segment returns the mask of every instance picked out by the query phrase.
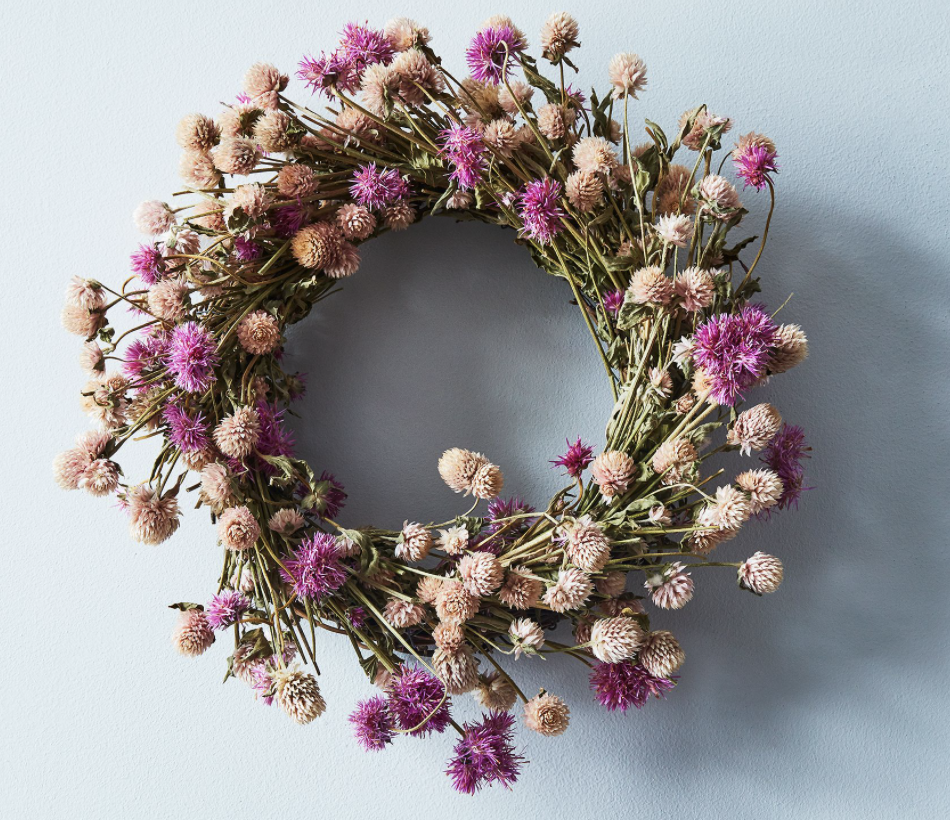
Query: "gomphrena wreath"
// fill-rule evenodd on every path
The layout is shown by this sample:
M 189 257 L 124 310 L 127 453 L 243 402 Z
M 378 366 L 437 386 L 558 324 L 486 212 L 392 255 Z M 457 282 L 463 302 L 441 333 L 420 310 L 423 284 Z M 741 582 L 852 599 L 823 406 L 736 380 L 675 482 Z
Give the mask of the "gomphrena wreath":
M 297 76 L 329 103 L 316 111 L 286 97 L 287 76 L 269 64 L 252 65 L 238 99 L 213 118 L 197 114 L 182 119 L 177 131 L 188 204 L 142 203 L 133 218 L 150 240 L 131 255 L 134 274 L 119 289 L 76 276 L 69 285 L 63 325 L 86 339 L 80 360 L 89 377 L 81 401 L 96 425 L 55 461 L 61 486 L 119 498 L 135 540 L 157 545 L 177 531 L 182 490 L 194 490 L 217 524 L 225 564 L 209 604 L 182 603 L 174 643 L 186 655 L 201 655 L 228 629 L 234 634 L 227 670 L 300 723 L 309 723 L 326 709 L 317 681 L 316 630 L 347 638 L 378 694 L 357 704 L 350 720 L 365 749 L 383 749 L 399 734 L 460 733 L 447 770 L 460 792 L 516 781 L 523 759 L 513 747 L 513 709 L 520 700 L 527 729 L 550 737 L 566 731 L 569 707 L 553 693 L 524 694 L 510 675 L 512 659 L 563 654 L 588 667 L 593 691 L 606 709 L 626 711 L 670 690 L 685 654 L 672 634 L 652 622 L 691 600 L 695 566 L 733 567 L 741 587 L 757 594 L 774 591 L 782 580 L 782 562 L 759 551 L 743 562 L 712 562 L 708 557 L 749 520 L 795 504 L 803 488 L 804 437 L 767 402 L 739 411 L 746 394 L 807 357 L 806 336 L 752 301 L 775 198 L 776 148 L 768 137 L 750 132 L 716 160 L 732 121 L 700 107 L 684 112 L 672 139 L 647 119 L 644 142 L 635 144 L 627 123 L 646 80 L 646 67 L 635 54 L 619 54 L 609 62 L 610 93 L 586 96 L 564 81 L 570 53 L 579 45 L 577 22 L 558 12 L 541 29 L 542 56 L 558 80 L 543 77 L 522 32 L 506 16 L 486 20 L 465 52 L 471 76 L 458 82 L 430 48 L 428 30 L 407 19 L 392 20 L 383 30 L 349 23 L 336 50 L 302 60 Z M 503 501 L 501 468 L 476 451 L 448 448 L 437 466 L 448 487 L 476 502 L 466 513 L 441 524 L 406 523 L 401 531 L 342 527 L 336 520 L 347 495 L 336 478 L 296 457 L 283 413 L 304 390 L 303 376 L 282 369 L 283 334 L 359 268 L 361 244 L 387 231 L 403 230 L 426 215 L 444 215 L 510 227 L 541 269 L 564 280 L 595 345 L 615 398 L 600 453 L 578 439 L 555 461 L 567 485 L 538 510 L 515 498 Z M 768 192 L 771 205 L 762 238 L 727 239 L 747 213 L 733 184 L 721 175 L 727 159 L 747 188 Z M 146 480 L 127 484 L 115 457 L 128 441 L 157 438 L 162 447 Z M 729 481 L 704 466 L 717 453 L 736 450 L 761 459 Z M 470 691 L 487 714 L 461 726 L 452 718 L 452 699 Z M 123 305 L 136 320 L 120 334 L 111 317 Z M 566 620 L 574 640 L 557 641 L 550 631 Z

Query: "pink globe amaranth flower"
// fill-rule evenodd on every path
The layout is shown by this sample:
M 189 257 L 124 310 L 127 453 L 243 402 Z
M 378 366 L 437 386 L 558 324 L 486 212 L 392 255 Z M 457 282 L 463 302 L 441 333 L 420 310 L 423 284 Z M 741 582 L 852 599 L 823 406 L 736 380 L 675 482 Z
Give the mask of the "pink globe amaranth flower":
M 618 315 L 624 303 L 625 295 L 624 290 L 619 289 L 607 292 L 603 298 L 603 304 L 605 311 L 614 315 Z
M 365 751 L 378 751 L 384 749 L 386 745 L 391 744 L 395 734 L 393 717 L 389 710 L 388 700 L 382 696 L 377 696 L 359 702 L 355 711 L 349 716 L 348 720 L 354 727 L 354 733 L 359 744 Z
M 209 331 L 197 322 L 188 322 L 173 328 L 164 357 L 166 365 L 174 377 L 177 386 L 189 392 L 201 392 L 210 387 L 215 379 L 213 370 L 219 360 L 215 338 Z
M 560 183 L 549 177 L 539 180 L 535 180 L 527 184 L 524 191 L 519 198 L 519 213 L 524 226 L 521 232 L 525 235 L 541 244 L 548 244 L 563 228 L 562 220 L 567 216 L 558 203 L 562 193 Z
M 300 205 L 286 205 L 273 210 L 271 214 L 271 223 L 276 234 L 282 238 L 290 238 L 309 222 L 308 209 Z
M 578 478 L 593 460 L 593 451 L 592 447 L 585 445 L 579 437 L 573 445 L 567 439 L 568 449 L 566 453 L 550 463 L 555 466 L 563 467 L 571 477 Z
M 460 189 L 469 190 L 475 187 L 481 180 L 486 167 L 485 160 L 486 146 L 480 133 L 474 129 L 454 122 L 450 127 L 440 133 L 441 145 L 440 154 L 454 167 L 449 178 L 456 181 Z
M 807 456 L 811 449 L 807 444 L 801 426 L 783 424 L 762 455 L 761 460 L 775 472 L 782 482 L 783 490 L 775 506 L 782 510 L 797 505 L 803 491 L 810 488 L 804 487 L 804 470 L 802 462 Z M 766 510 L 766 516 L 771 513 Z
M 442 733 L 450 723 L 450 712 L 451 700 L 446 694 L 442 682 L 424 669 L 403 666 L 393 675 L 387 692 L 389 708 L 399 728 L 413 736 L 424 736 L 433 732 Z
M 175 402 L 169 402 L 165 407 L 162 415 L 169 428 L 168 435 L 169 440 L 184 453 L 196 452 L 204 449 L 209 443 L 208 427 L 201 412 L 197 411 L 193 417 Z
M 144 284 L 149 287 L 157 282 L 164 274 L 166 270 L 166 262 L 160 250 L 153 245 L 140 244 L 139 249 L 131 254 L 130 259 L 132 271 L 137 274 Z
M 406 198 L 409 194 L 409 185 L 396 169 L 379 169 L 375 163 L 370 163 L 359 167 L 354 173 L 350 191 L 353 198 L 358 204 L 374 209 L 380 209 Z
M 474 794 L 484 785 L 499 783 L 508 788 L 517 781 L 524 758 L 515 753 L 512 737 L 513 715 L 505 712 L 491 712 L 479 722 L 463 724 L 463 736 L 456 744 L 446 772 L 452 780 L 454 788 L 461 793 Z
M 590 677 L 590 683 L 598 701 L 609 711 L 619 710 L 624 713 L 632 705 L 639 709 L 646 703 L 651 695 L 661 698 L 675 686 L 675 679 L 658 678 L 651 675 L 644 667 L 629 660 L 625 660 L 618 663 L 601 663 L 594 668 Z
M 733 153 L 733 160 L 737 176 L 743 180 L 746 188 L 751 186 L 758 190 L 764 189 L 771 180 L 770 174 L 778 173 L 777 156 L 776 152 L 761 144 L 749 143 L 740 149 L 736 149 Z
M 696 365 L 701 368 L 711 384 L 711 396 L 720 405 L 733 406 L 743 395 L 743 391 L 753 386 L 764 374 L 777 338 L 777 327 L 762 305 L 747 305 L 735 314 L 719 314 L 710 318 L 699 327 L 694 335 L 692 355 Z
M 522 50 L 523 44 L 509 25 L 487 27 L 479 31 L 471 41 L 466 51 L 466 60 L 473 78 L 477 81 L 497 85 L 509 71 L 515 59 L 515 55 Z
M 325 533 L 317 533 L 303 540 L 291 553 L 290 557 L 284 561 L 286 569 L 281 568 L 281 574 L 285 581 L 291 584 L 295 593 L 302 598 L 313 600 L 319 600 L 338 590 L 346 580 L 347 575 L 339 559 L 335 537 Z
M 242 593 L 232 590 L 226 590 L 220 594 L 214 595 L 206 610 L 207 618 L 209 624 L 214 631 L 226 628 L 236 623 L 240 618 L 250 607 L 250 601 Z

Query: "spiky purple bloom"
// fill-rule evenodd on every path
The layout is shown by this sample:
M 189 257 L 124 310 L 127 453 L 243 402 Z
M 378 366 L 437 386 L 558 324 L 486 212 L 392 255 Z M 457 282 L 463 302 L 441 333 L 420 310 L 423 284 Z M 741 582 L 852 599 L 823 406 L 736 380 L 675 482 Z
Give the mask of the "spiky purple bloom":
M 466 50 L 466 59 L 472 76 L 476 81 L 497 85 L 508 72 L 514 60 L 515 54 L 521 50 L 521 42 L 510 26 L 490 27 L 483 29 L 476 34 Z
M 440 154 L 453 166 L 450 178 L 456 181 L 460 189 L 467 190 L 474 188 L 481 180 L 486 167 L 485 160 L 486 147 L 481 134 L 474 129 L 454 122 L 450 127 L 440 132 L 441 146 Z
M 294 437 L 292 432 L 283 426 L 284 410 L 276 403 L 269 403 L 260 399 L 256 404 L 256 408 L 260 421 L 260 433 L 255 449 L 262 454 L 274 456 L 292 456 L 294 452 Z
M 346 615 L 349 622 L 355 629 L 361 629 L 365 623 L 367 616 L 367 614 L 364 608 L 360 606 L 354 606 L 347 611 Z
M 759 190 L 764 189 L 770 180 L 770 174 L 778 173 L 777 158 L 777 153 L 762 145 L 756 144 L 750 144 L 741 149 L 733 152 L 733 160 L 737 176 L 744 180 L 746 187 L 751 186 Z
M 164 356 L 165 364 L 173 375 L 177 386 L 189 392 L 199 392 L 208 389 L 214 381 L 214 368 L 219 360 L 215 338 L 207 329 L 198 323 L 192 321 L 175 327 L 171 333 Z
M 623 290 L 618 289 L 607 292 L 603 297 L 603 306 L 606 311 L 614 315 L 618 314 L 624 302 L 625 294 Z
M 334 536 L 318 532 L 302 541 L 291 553 L 284 563 L 286 570 L 282 568 L 281 573 L 285 581 L 291 584 L 295 593 L 302 598 L 319 600 L 339 589 L 346 580 L 346 573 L 340 561 Z
M 409 185 L 396 169 L 389 168 L 379 169 L 374 162 L 360 167 L 354 172 L 350 193 L 356 202 L 368 208 L 379 209 L 392 204 L 407 197 L 409 193 Z
M 783 424 L 762 455 L 761 460 L 771 468 L 781 479 L 783 486 L 783 491 L 776 506 L 780 509 L 785 509 L 791 506 L 797 506 L 801 493 L 806 489 L 803 485 L 804 476 L 803 459 L 808 457 L 811 448 L 807 445 L 802 428 L 795 425 Z
M 483 785 L 491 785 L 497 782 L 510 789 L 512 783 L 516 782 L 522 765 L 525 761 L 523 757 L 515 753 L 512 737 L 513 715 L 503 712 L 492 712 L 484 717 L 481 722 L 463 724 L 464 735 L 455 746 L 446 772 L 452 779 L 453 785 L 458 792 L 474 795 Z
M 342 483 L 338 481 L 333 473 L 324 470 L 319 477 L 316 484 L 307 495 L 306 508 L 311 512 L 321 517 L 332 519 L 336 518 L 343 507 L 347 498 L 347 494 Z
M 202 413 L 198 410 L 193 417 L 177 403 L 170 400 L 165 406 L 162 415 L 169 428 L 168 435 L 169 440 L 183 453 L 190 453 L 200 451 L 209 445 L 209 432 L 207 423 Z
M 527 503 L 520 497 L 514 496 L 506 500 L 496 497 L 489 502 L 486 518 L 486 528 L 482 536 L 493 535 L 503 530 L 501 535 L 489 539 L 481 537 L 473 544 L 473 548 L 498 554 L 503 550 L 504 546 L 512 543 L 537 519 L 528 517 L 511 520 L 512 516 L 535 512 L 535 508 Z
M 386 698 L 378 696 L 358 702 L 356 710 L 347 718 L 354 725 L 354 733 L 359 744 L 366 751 L 379 751 L 392 742 L 395 734 L 394 729 L 394 721 Z
M 399 728 L 414 736 L 424 736 L 433 732 L 442 733 L 449 724 L 451 700 L 445 693 L 443 684 L 435 677 L 424 669 L 403 666 L 392 677 L 387 695 L 390 710 Z
M 720 405 L 732 406 L 742 397 L 743 391 L 754 385 L 763 375 L 776 340 L 777 327 L 762 305 L 747 305 L 735 314 L 718 314 L 705 321 L 695 332 L 693 346 L 693 358 L 696 365 L 702 368 L 712 385 L 712 397 Z
M 271 211 L 271 223 L 276 235 L 281 238 L 289 238 L 299 231 L 308 222 L 308 214 L 306 209 L 299 205 L 286 205 Z
M 347 23 L 341 33 L 339 52 L 347 59 L 358 74 L 362 74 L 363 70 L 370 65 L 381 63 L 387 64 L 392 61 L 395 51 L 394 45 L 382 31 L 371 28 L 365 24 Z
M 568 450 L 556 460 L 552 460 L 551 465 L 563 467 L 571 477 L 578 478 L 593 460 L 593 448 L 585 444 L 579 438 L 572 444 L 567 438 Z
M 130 259 L 132 271 L 139 276 L 146 287 L 150 287 L 158 281 L 164 274 L 166 270 L 165 260 L 160 250 L 153 245 L 140 244 L 139 249 L 131 254 Z
M 618 663 L 599 663 L 590 674 L 590 683 L 596 694 L 598 701 L 607 709 L 611 711 L 619 710 L 624 713 L 632 705 L 639 709 L 646 703 L 651 695 L 661 698 L 675 686 L 675 680 L 653 677 L 644 667 L 629 660 L 625 660 Z
M 318 91 L 333 99 L 333 89 L 337 88 L 347 92 L 353 92 L 359 88 L 359 74 L 351 59 L 340 49 L 329 54 L 324 52 L 318 57 L 304 57 L 298 65 L 297 77 L 305 82 L 314 94 Z
M 253 261 L 261 257 L 263 251 L 260 245 L 252 240 L 238 235 L 234 240 L 234 254 L 238 261 L 245 262 Z
M 250 602 L 247 597 L 239 592 L 231 590 L 227 590 L 219 594 L 214 595 L 206 610 L 207 619 L 213 630 L 223 629 L 235 624 L 250 607 Z
M 161 366 L 168 341 L 164 333 L 157 335 L 151 335 L 133 340 L 126 349 L 122 367 L 123 373 L 129 378 L 133 380 L 137 379 L 145 373 L 156 369 Z
M 561 184 L 549 177 L 539 180 L 535 180 L 527 184 L 524 191 L 519 198 L 519 214 L 524 225 L 522 233 L 542 244 L 549 244 L 556 234 L 563 229 L 562 221 L 566 215 L 558 203 L 561 196 Z

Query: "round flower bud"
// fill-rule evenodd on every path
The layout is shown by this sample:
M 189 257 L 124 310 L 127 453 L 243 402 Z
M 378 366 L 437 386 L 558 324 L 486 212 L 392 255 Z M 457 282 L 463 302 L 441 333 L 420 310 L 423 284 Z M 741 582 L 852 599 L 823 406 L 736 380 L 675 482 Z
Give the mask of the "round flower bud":
M 197 656 L 203 654 L 213 643 L 215 639 L 214 633 L 209 623 L 205 611 L 198 609 L 191 609 L 180 613 L 178 624 L 173 634 L 173 642 L 176 648 L 181 654 L 189 656 Z
M 685 654 L 675 637 L 669 631 L 659 631 L 650 633 L 639 653 L 639 662 L 653 677 L 668 678 L 681 666 L 685 659 Z
M 757 551 L 740 566 L 738 572 L 738 582 L 741 587 L 759 595 L 775 592 L 779 587 L 783 579 L 784 570 L 782 562 L 774 556 Z
M 235 551 L 243 551 L 251 548 L 260 536 L 260 527 L 256 519 L 246 506 L 228 508 L 222 515 L 218 523 L 218 533 L 221 541 L 227 549 Z
M 567 728 L 569 723 L 570 709 L 559 697 L 543 693 L 528 701 L 524 708 L 524 718 L 525 724 L 528 728 L 545 736 L 557 736 L 563 734 Z
M 616 617 L 599 619 L 592 626 L 590 639 L 592 652 L 599 660 L 610 663 L 616 663 L 625 659 L 632 658 L 643 644 L 646 636 L 637 621 L 630 617 L 621 615 Z

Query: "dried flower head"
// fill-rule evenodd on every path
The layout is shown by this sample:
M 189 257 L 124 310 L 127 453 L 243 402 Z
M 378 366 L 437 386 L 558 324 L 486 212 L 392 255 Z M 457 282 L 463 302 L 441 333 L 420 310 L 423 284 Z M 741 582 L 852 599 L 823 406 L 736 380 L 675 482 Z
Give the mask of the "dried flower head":
M 808 348 L 807 337 L 801 328 L 795 324 L 783 324 L 778 327 L 775 336 L 773 352 L 768 364 L 768 371 L 773 374 L 779 374 L 787 371 L 803 362 L 808 357 Z
M 279 322 L 268 311 L 258 310 L 247 315 L 239 324 L 237 328 L 237 335 L 239 343 L 244 350 L 253 355 L 265 355 L 273 351 L 280 344 L 281 334 Z
M 180 613 L 178 623 L 173 634 L 173 642 L 176 648 L 181 654 L 194 657 L 202 654 L 211 646 L 215 639 L 214 633 L 203 610 L 199 609 L 190 609 Z
M 490 595 L 501 585 L 504 578 L 504 569 L 496 556 L 489 552 L 478 551 L 465 554 L 460 561 L 458 566 L 459 574 L 463 585 L 470 594 L 476 597 L 486 597 Z
M 590 468 L 591 476 L 600 489 L 601 494 L 608 499 L 612 498 L 625 492 L 636 473 L 636 465 L 632 458 L 625 453 L 618 451 L 605 451 L 597 456 L 591 464 Z
M 245 506 L 228 508 L 220 518 L 218 524 L 218 532 L 220 540 L 227 549 L 238 551 L 244 551 L 250 549 L 260 536 L 260 527 L 253 513 Z
M 740 474 L 736 477 L 736 484 L 748 494 L 750 514 L 755 515 L 777 504 L 783 493 L 784 488 L 782 480 L 773 470 L 763 469 L 747 471 Z
M 727 444 L 740 447 L 740 452 L 744 455 L 750 455 L 752 450 L 760 450 L 767 446 L 775 436 L 782 424 L 782 417 L 775 407 L 767 403 L 762 403 L 740 413 L 727 434 Z
M 275 669 L 271 676 L 275 689 L 275 699 L 279 706 L 297 723 L 303 725 L 308 724 L 324 713 L 326 706 L 315 677 L 298 669 Z
M 574 568 L 567 568 L 559 571 L 555 583 L 548 587 L 543 597 L 544 603 L 554 611 L 560 613 L 579 607 L 590 595 L 593 590 L 593 585 L 588 575 L 580 569 Z
M 388 601 L 383 611 L 384 618 L 394 627 L 398 629 L 403 629 L 417 625 L 424 620 L 425 612 L 422 606 L 400 599 L 393 598 Z
M 541 29 L 540 39 L 544 57 L 551 61 L 556 62 L 574 48 L 580 45 L 578 41 L 579 30 L 577 21 L 567 12 L 555 12 L 546 20 Z
M 579 568 L 587 572 L 598 572 L 603 568 L 610 556 L 610 540 L 603 531 L 602 527 L 588 514 L 577 519 L 571 520 L 561 525 L 560 532 L 567 558 Z
M 604 190 L 602 179 L 597 173 L 590 171 L 576 171 L 567 178 L 565 189 L 568 199 L 572 205 L 582 212 L 590 212 L 603 203 Z
M 250 407 L 240 407 L 223 419 L 214 430 L 213 436 L 215 443 L 222 453 L 234 459 L 243 459 L 252 453 L 260 438 L 261 432 L 261 419 L 257 409 Z
M 674 293 L 673 283 L 658 266 L 650 266 L 638 270 L 634 273 L 626 293 L 627 300 L 633 304 L 650 305 L 664 305 L 668 304 Z
M 402 528 L 401 535 L 395 550 L 396 557 L 406 561 L 420 561 L 427 556 L 433 545 L 433 541 L 430 531 L 418 523 L 411 523 L 407 521 Z
M 634 53 L 620 53 L 613 57 L 608 66 L 608 73 L 610 81 L 614 88 L 613 95 L 615 99 L 621 99 L 626 96 L 636 99 L 639 92 L 643 90 L 647 84 L 646 67 L 642 60 Z
M 542 735 L 550 737 L 561 735 L 565 732 L 568 726 L 570 717 L 570 711 L 568 707 L 558 696 L 542 693 L 528 701 L 524 708 L 524 720 L 526 727 Z
M 504 584 L 499 591 L 498 596 L 502 603 L 511 609 L 522 610 L 530 609 L 539 601 L 544 590 L 544 586 L 540 580 L 530 576 L 529 571 L 522 567 L 516 567 L 509 570 Z
M 540 648 L 544 643 L 544 633 L 542 627 L 535 621 L 529 618 L 520 618 L 512 621 L 509 626 L 508 633 L 514 649 L 514 654 L 517 659 L 523 652 L 531 652 Z
M 669 631 L 657 631 L 650 633 L 639 652 L 639 662 L 649 674 L 657 678 L 668 678 L 679 669 L 685 659 L 685 654 L 676 638 Z
M 468 621 L 477 614 L 480 604 L 480 599 L 467 591 L 461 582 L 447 579 L 441 586 L 435 600 L 435 609 L 440 620 L 444 622 L 461 623 Z
M 593 654 L 601 661 L 612 663 L 634 657 L 646 639 L 646 635 L 634 618 L 622 615 L 616 617 L 602 618 L 595 621 L 591 629 L 590 643 Z
M 303 267 L 311 269 L 321 269 L 330 265 L 334 262 L 342 244 L 342 235 L 339 229 L 331 222 L 321 221 L 303 227 L 294 236 L 291 243 L 291 251 L 296 259 Z
M 664 570 L 654 575 L 648 576 L 644 586 L 651 592 L 654 604 L 663 609 L 680 609 L 693 598 L 694 584 L 689 573 L 685 572 L 685 565 L 676 561 Z
M 432 664 L 437 676 L 443 683 L 448 694 L 453 695 L 463 694 L 472 691 L 478 684 L 478 663 L 469 646 L 462 644 L 455 653 L 448 653 L 440 649 L 436 650 L 432 658 Z
M 452 448 L 445 451 L 439 460 L 438 467 L 440 475 L 445 483 L 456 493 L 471 493 L 477 472 L 485 465 L 489 463 L 487 458 L 481 454 L 460 448 Z
M 779 587 L 783 579 L 784 569 L 782 563 L 777 557 L 758 551 L 740 565 L 738 572 L 738 581 L 740 587 L 759 595 L 775 592 Z
M 498 712 L 506 712 L 511 710 L 517 699 L 517 693 L 508 678 L 502 675 L 495 670 L 491 670 L 480 677 L 479 682 L 473 694 L 478 703 L 484 708 Z
M 176 498 L 170 494 L 162 496 L 155 490 L 145 484 L 129 489 L 126 500 L 130 519 L 130 532 L 133 539 L 142 543 L 155 545 L 164 541 L 176 531 L 179 525 L 179 507 Z
M 439 537 L 436 542 L 439 547 L 448 554 L 454 556 L 460 555 L 467 549 L 469 541 L 469 532 L 464 526 L 458 525 L 444 530 L 439 528 Z

